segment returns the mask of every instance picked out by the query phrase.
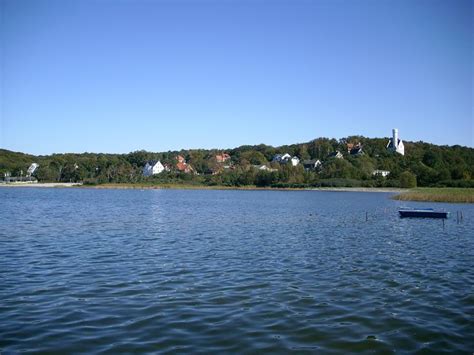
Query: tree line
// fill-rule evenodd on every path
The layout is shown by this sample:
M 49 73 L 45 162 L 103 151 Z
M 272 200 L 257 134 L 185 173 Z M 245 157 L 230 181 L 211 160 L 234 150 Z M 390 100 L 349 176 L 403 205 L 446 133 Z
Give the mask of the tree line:
M 422 142 L 405 142 L 405 156 L 386 150 L 388 138 L 368 138 L 360 136 L 352 136 L 340 139 L 319 138 L 306 143 L 296 144 L 277 147 L 261 144 L 252 146 L 248 145 L 226 150 L 206 150 L 202 149 L 161 152 L 136 151 L 126 154 L 83 153 L 79 154 L 55 154 L 44 156 L 37 156 L 0 149 L 0 178 L 8 172 L 13 176 L 25 175 L 30 163 L 36 162 L 40 165 L 33 175 L 41 182 L 83 182 L 87 184 L 118 183 L 177 183 L 234 186 L 245 186 L 249 185 L 281 187 L 338 186 L 396 187 L 433 186 L 474 187 L 474 149 L 460 146 L 440 146 Z M 305 171 L 302 165 L 280 164 L 272 161 L 275 155 L 286 153 L 298 157 L 302 160 L 319 159 L 323 165 L 315 171 Z M 142 170 L 147 162 L 158 160 L 170 167 L 170 171 L 149 177 L 143 177 Z M 175 169 L 177 155 L 182 155 L 194 170 L 196 174 L 186 174 Z M 347 143 L 358 143 L 362 145 L 364 154 L 360 156 L 352 156 L 347 152 Z M 224 163 L 216 161 L 216 155 L 226 151 L 230 156 L 230 161 Z M 391 171 L 388 177 L 375 176 L 372 174 L 375 169 Z M 342 159 L 329 157 L 330 153 L 340 151 L 343 155 Z M 266 165 L 270 170 L 258 170 L 260 165 Z

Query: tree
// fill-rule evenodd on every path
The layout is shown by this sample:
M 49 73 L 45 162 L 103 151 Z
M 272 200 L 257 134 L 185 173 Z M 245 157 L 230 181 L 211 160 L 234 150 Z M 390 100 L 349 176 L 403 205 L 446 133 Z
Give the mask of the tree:
M 250 164 L 254 165 L 258 165 L 267 163 L 267 161 L 265 157 L 261 152 L 255 151 L 246 151 L 240 155 L 240 161 L 244 161 L 245 160 L 249 162 Z
M 400 187 L 405 188 L 413 188 L 417 186 L 417 184 L 416 175 L 408 171 L 404 171 L 404 172 L 400 174 Z
M 344 159 L 330 158 L 323 166 L 322 174 L 324 178 L 351 178 L 354 170 L 353 166 L 349 162 Z
M 143 167 L 150 158 L 150 153 L 144 150 L 139 150 L 141 151 L 135 151 L 128 154 L 127 154 L 126 158 L 130 164 L 134 165 L 138 167 Z
M 298 156 L 302 161 L 306 160 L 309 160 L 311 157 L 308 151 L 306 144 L 302 144 L 304 145 L 300 145 L 296 150 L 296 156 Z
M 386 150 L 387 138 L 366 138 L 359 136 L 337 139 L 319 138 L 309 142 L 275 147 L 262 144 L 258 145 L 248 145 L 226 150 L 232 157 L 232 163 L 217 163 L 215 156 L 223 150 L 186 150 L 155 153 L 142 150 L 125 154 L 96 154 L 92 153 L 74 154 L 55 154 L 48 156 L 36 156 L 0 149 L 0 179 L 7 171 L 14 176 L 23 171 L 23 177 L 29 166 L 34 162 L 40 165 L 35 174 L 38 179 L 44 181 L 87 181 L 100 183 L 111 182 L 139 182 L 144 180 L 157 183 L 170 182 L 178 183 L 184 180 L 200 183 L 238 185 L 258 184 L 263 187 L 277 183 L 298 184 L 321 183 L 320 179 L 337 178 L 345 180 L 344 184 L 349 184 L 348 179 L 365 180 L 364 184 L 398 184 L 401 178 L 406 186 L 413 186 L 413 175 L 418 186 L 446 185 L 467 186 L 471 184 L 474 176 L 474 149 L 460 146 L 438 146 L 422 142 L 405 142 L 405 157 Z M 150 179 L 142 177 L 142 169 L 147 161 L 158 160 L 172 167 L 176 164 L 177 154 L 183 155 L 200 175 L 163 173 Z M 275 162 L 269 163 L 276 153 L 287 153 L 300 157 L 303 161 L 309 157 L 323 161 L 322 170 L 317 173 L 303 171 L 301 166 L 281 165 Z M 363 145 L 365 154 L 359 157 L 348 156 L 346 152 L 346 142 L 359 142 Z M 374 180 L 371 174 L 374 169 L 391 171 L 389 179 Z M 259 171 L 251 166 L 264 164 L 278 170 L 272 173 Z M 339 150 L 345 155 L 345 159 L 328 158 L 328 154 Z M 224 165 L 232 165 L 232 171 L 224 170 Z M 410 180 L 405 172 L 412 173 Z
M 273 183 L 277 182 L 277 175 L 273 172 L 263 171 L 259 171 L 257 174 L 255 181 L 255 184 L 260 187 L 264 187 L 272 185 Z
M 52 168 L 48 165 L 44 165 L 39 167 L 35 174 L 34 174 L 39 181 L 54 182 L 57 178 L 57 170 L 53 168 Z

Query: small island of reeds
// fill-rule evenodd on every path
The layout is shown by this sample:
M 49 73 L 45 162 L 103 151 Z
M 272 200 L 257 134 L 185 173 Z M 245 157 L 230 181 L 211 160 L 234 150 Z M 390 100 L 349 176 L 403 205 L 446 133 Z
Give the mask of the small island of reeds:
M 474 203 L 474 188 L 415 188 L 394 196 L 393 198 L 397 200 L 412 201 L 441 202 L 456 203 Z

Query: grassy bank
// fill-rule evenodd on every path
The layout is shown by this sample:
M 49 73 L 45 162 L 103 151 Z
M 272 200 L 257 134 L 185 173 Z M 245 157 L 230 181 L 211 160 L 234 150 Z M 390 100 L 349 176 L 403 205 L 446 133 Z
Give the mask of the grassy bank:
M 286 187 L 274 186 L 260 187 L 253 185 L 240 186 L 208 185 L 197 184 L 163 183 L 159 184 L 147 183 L 105 183 L 103 184 L 85 184 L 80 187 L 84 188 L 107 189 L 162 189 L 209 190 L 271 190 L 294 191 L 312 190 L 325 191 L 370 192 L 385 192 L 398 193 L 403 190 L 396 188 L 352 187 Z
M 259 187 L 254 185 L 238 186 L 212 185 L 195 184 L 165 183 L 156 184 L 150 183 L 106 183 L 102 184 L 98 184 L 94 185 L 86 184 L 81 187 L 85 188 L 108 189 L 172 189 L 195 190 L 304 190 L 303 188 L 277 187 Z
M 234 190 L 236 189 L 247 190 L 264 189 L 254 186 L 232 187 L 219 185 L 211 186 L 199 184 L 162 183 L 158 184 L 154 183 L 105 183 L 103 184 L 98 184 L 94 185 L 86 184 L 81 187 L 87 188 L 106 189 L 182 189 L 191 190 L 196 189 L 203 190 L 201 189 L 210 190 Z
M 416 188 L 392 197 L 397 200 L 416 201 L 437 202 L 460 203 L 474 203 L 474 188 Z

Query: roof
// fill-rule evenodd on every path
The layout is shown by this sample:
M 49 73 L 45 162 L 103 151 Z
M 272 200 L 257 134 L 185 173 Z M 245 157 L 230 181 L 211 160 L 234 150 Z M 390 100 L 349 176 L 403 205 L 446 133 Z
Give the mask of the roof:
M 389 141 L 387 145 L 387 148 L 394 148 L 393 143 L 393 138 L 389 138 Z M 401 141 L 401 139 L 398 139 L 397 146 L 400 145 Z
M 224 162 L 230 159 L 231 158 L 229 154 L 225 153 L 221 153 L 223 154 L 217 154 L 215 157 L 218 162 Z
M 146 162 L 145 167 L 147 163 L 149 166 L 153 167 L 157 164 L 159 163 L 162 164 L 160 160 L 151 160 Z
M 188 164 L 183 162 L 178 162 L 176 165 L 176 167 L 179 171 L 188 172 L 194 171 L 194 170 L 191 165 Z
M 350 150 L 350 154 L 353 155 L 359 154 L 363 153 L 362 146 L 357 146 L 355 147 Z
M 181 171 L 183 171 L 187 169 L 188 167 L 188 165 L 187 164 L 182 162 L 178 162 L 176 165 L 177 169 Z
M 319 159 L 313 159 L 311 160 L 307 160 L 303 161 L 303 165 L 313 165 L 319 162 L 320 163 L 321 163 Z

